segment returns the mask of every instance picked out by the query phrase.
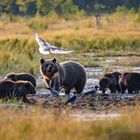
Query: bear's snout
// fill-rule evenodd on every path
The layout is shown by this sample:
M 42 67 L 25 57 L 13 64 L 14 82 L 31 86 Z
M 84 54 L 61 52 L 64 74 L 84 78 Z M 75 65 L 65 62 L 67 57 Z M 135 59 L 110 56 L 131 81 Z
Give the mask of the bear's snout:
M 43 69 L 42 70 L 44 74 L 49 73 L 51 73 L 53 69 L 53 67 L 51 66 L 45 66 L 41 68 Z
M 34 89 L 33 88 L 30 92 L 30 94 L 36 94 L 36 90 Z
M 50 74 L 52 71 L 52 66 L 49 66 L 47 70 Z

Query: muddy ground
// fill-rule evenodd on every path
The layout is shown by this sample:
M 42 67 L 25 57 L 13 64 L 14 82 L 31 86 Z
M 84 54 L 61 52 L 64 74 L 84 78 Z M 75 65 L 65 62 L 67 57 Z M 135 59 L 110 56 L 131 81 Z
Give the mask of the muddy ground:
M 94 120 L 98 119 L 100 120 L 105 119 L 116 118 L 122 115 L 117 112 L 116 114 L 117 107 L 120 107 L 120 105 L 127 105 L 134 106 L 135 104 L 135 100 L 139 100 L 139 95 L 124 94 L 122 95 L 121 93 L 113 94 L 110 95 L 108 91 L 107 92 L 107 96 L 102 96 L 100 91 L 97 91 L 96 94 L 94 93 L 90 95 L 84 96 L 80 96 L 82 95 L 76 96 L 76 101 L 72 104 L 68 105 L 73 111 L 72 110 L 71 118 L 73 118 L 83 120 L 89 120 L 93 119 Z M 135 56 L 136 57 L 122 57 L 118 56 L 120 57 L 109 57 L 102 62 L 100 63 L 104 63 L 104 67 L 87 67 L 85 68 L 87 75 L 87 82 L 85 88 L 83 92 L 89 91 L 94 89 L 99 84 L 99 80 L 103 75 L 106 72 L 116 71 L 123 72 L 127 71 L 140 72 L 140 68 L 139 63 L 140 58 Z M 71 91 L 71 96 L 65 96 L 63 90 L 60 92 L 61 97 L 60 99 L 53 97 L 49 90 L 46 89 L 43 77 L 39 73 L 37 76 L 37 95 L 35 96 L 30 96 L 28 97 L 33 103 L 41 105 L 47 109 L 52 108 L 60 108 L 62 109 L 67 107 L 64 104 L 69 98 L 73 96 L 74 90 Z M 16 108 L 14 107 L 21 108 L 25 108 L 29 106 L 27 105 L 7 104 L 1 104 L 0 107 L 5 108 Z M 133 63 L 134 62 L 138 65 L 128 67 L 128 63 L 129 64 Z
M 104 74 L 104 73 L 110 71 L 108 72 L 117 71 L 122 72 L 122 73 L 127 71 L 140 72 L 140 68 L 138 65 L 131 67 L 133 66 L 129 66 L 128 68 L 128 64 L 135 62 L 135 63 L 139 61 L 139 57 L 134 56 L 132 57 L 116 57 L 112 56 L 114 57 L 108 57 L 102 62 L 100 63 L 104 63 L 104 67 L 87 67 L 85 68 L 87 75 L 87 82 L 85 88 L 83 92 L 84 93 L 88 91 L 93 90 L 96 88 L 94 87 L 99 85 L 99 80 Z M 96 110 L 100 110 L 104 109 L 104 107 L 115 105 L 119 106 L 120 104 L 123 105 L 134 105 L 136 98 L 139 98 L 139 95 L 123 94 L 119 93 L 115 94 L 109 94 L 109 91 L 105 92 L 108 94 L 106 96 L 102 96 L 101 91 L 97 90 L 99 91 L 96 91 L 96 95 L 95 93 L 85 96 L 78 95 L 73 105 L 72 103 L 73 108 L 88 109 Z M 61 106 L 64 103 L 72 96 L 73 96 L 74 90 L 71 91 L 71 96 L 67 97 L 64 93 L 63 90 L 60 92 L 61 98 L 60 100 L 56 98 L 52 97 L 50 91 L 46 90 L 44 81 L 41 75 L 39 74 L 37 77 L 38 88 L 37 93 L 38 95 L 42 97 L 38 101 L 44 102 L 45 101 L 50 103 L 46 103 L 46 106 L 50 106 L 55 107 Z

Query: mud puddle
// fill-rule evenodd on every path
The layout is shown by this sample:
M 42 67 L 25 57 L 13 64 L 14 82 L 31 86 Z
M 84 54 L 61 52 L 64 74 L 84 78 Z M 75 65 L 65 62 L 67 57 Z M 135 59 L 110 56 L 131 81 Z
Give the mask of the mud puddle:
M 76 112 L 74 113 L 69 115 L 71 119 L 82 121 L 90 121 L 103 120 L 118 119 L 124 115 L 117 113 L 106 113 L 108 114 L 104 113 L 96 113 L 90 112 L 86 113 L 80 112 Z

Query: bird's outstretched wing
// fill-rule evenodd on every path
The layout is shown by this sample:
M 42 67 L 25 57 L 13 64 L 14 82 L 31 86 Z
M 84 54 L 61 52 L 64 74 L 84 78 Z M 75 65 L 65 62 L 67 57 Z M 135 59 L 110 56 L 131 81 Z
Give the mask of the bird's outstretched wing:
M 50 54 L 50 49 L 51 45 L 43 40 L 36 32 L 35 37 L 35 39 L 37 42 L 39 46 L 39 52 L 42 54 Z
M 51 45 L 43 40 L 36 32 L 35 37 L 35 39 L 37 42 L 40 48 L 41 47 L 46 49 L 46 51 L 50 49 Z
M 35 39 L 37 42 L 39 46 L 39 52 L 42 54 L 51 54 L 49 53 L 56 54 L 67 54 L 72 52 L 72 51 L 64 49 L 65 48 L 56 47 L 52 45 L 51 45 L 47 42 L 45 42 L 36 32 L 35 37 Z
M 44 55 L 50 54 L 50 51 L 47 49 L 40 47 L 39 48 L 39 52 Z
M 72 51 L 64 49 L 65 48 L 61 48 L 53 46 L 52 47 L 51 49 L 50 47 L 50 52 L 54 54 L 67 54 L 72 52 Z

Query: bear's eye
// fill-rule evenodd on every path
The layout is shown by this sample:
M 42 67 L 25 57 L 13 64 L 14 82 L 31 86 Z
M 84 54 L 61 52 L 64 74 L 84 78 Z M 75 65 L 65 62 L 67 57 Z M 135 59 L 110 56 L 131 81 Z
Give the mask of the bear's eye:
M 50 64 L 46 64 L 45 67 L 48 67 L 49 65 Z

